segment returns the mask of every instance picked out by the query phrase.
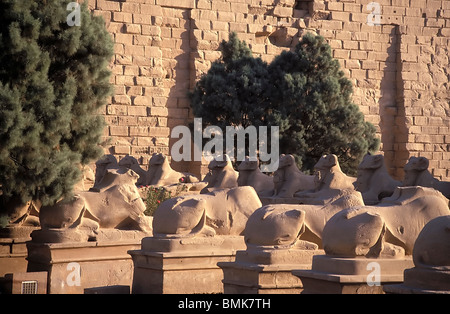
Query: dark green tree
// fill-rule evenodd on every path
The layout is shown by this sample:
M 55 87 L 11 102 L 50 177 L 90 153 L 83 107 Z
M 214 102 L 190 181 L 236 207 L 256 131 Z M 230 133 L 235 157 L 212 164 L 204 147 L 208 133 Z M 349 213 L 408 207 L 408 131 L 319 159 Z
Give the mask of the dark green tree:
M 53 203 L 62 197 L 70 195 L 74 184 L 80 179 L 79 164 L 85 164 L 102 155 L 100 144 L 105 121 L 98 111 L 113 90 L 109 82 L 110 72 L 107 68 L 113 54 L 113 43 L 102 18 L 93 16 L 84 2 L 79 9 L 81 22 L 79 26 L 69 26 L 68 17 L 72 12 L 67 10 L 68 0 L 1 0 L 0 5 L 0 181 L 1 190 L 0 207 L 2 213 L 9 202 L 26 202 L 32 199 L 39 200 L 45 205 Z
M 195 117 L 202 117 L 204 125 L 215 125 L 220 127 L 225 131 L 225 126 L 241 126 L 246 127 L 250 125 L 265 125 L 265 120 L 268 110 L 270 92 L 266 89 L 269 77 L 267 64 L 259 58 L 254 58 L 251 51 L 245 42 L 241 42 L 235 33 L 231 33 L 228 42 L 223 41 L 220 46 L 222 58 L 214 62 L 207 74 L 202 76 L 191 95 L 191 103 Z
M 306 34 L 292 51 L 282 53 L 269 65 L 258 58 L 253 58 L 250 50 L 245 43 L 239 41 L 236 34 L 230 34 L 230 41 L 221 43 L 222 58 L 214 63 L 208 73 L 199 80 L 191 98 L 191 104 L 195 117 L 202 117 L 205 124 L 218 125 L 224 132 L 227 125 L 241 125 L 245 127 L 252 125 L 275 125 L 280 127 L 280 152 L 295 155 L 299 166 L 305 171 L 312 171 L 315 164 L 323 154 L 333 153 L 338 156 L 343 170 L 350 174 L 355 174 L 358 165 L 364 155 L 369 151 L 377 151 L 380 141 L 375 135 L 375 126 L 364 121 L 364 117 L 357 106 L 351 101 L 352 84 L 344 75 L 337 60 L 333 59 L 330 46 L 326 42 L 323 37 Z
M 227 126 L 242 127 L 246 128 L 251 125 L 258 126 L 267 125 L 270 112 L 270 92 L 267 88 L 269 81 L 268 64 L 261 59 L 253 57 L 250 49 L 245 42 L 239 40 L 236 33 L 231 33 L 228 41 L 223 41 L 220 46 L 222 57 L 213 63 L 207 74 L 201 77 L 191 95 L 191 104 L 195 117 L 203 118 L 203 126 L 215 125 L 221 128 L 224 135 L 224 148 L 226 147 L 225 132 Z M 237 150 L 237 142 L 235 142 L 235 158 Z M 246 148 L 246 155 L 249 149 Z
M 331 49 L 323 37 L 309 34 L 304 35 L 293 51 L 284 52 L 273 60 L 269 67 L 269 71 L 273 77 L 272 102 L 274 124 L 280 125 L 280 146 L 282 151 L 294 154 L 303 170 L 312 170 L 315 164 L 323 154 L 337 154 L 342 169 L 349 174 L 355 175 L 357 167 L 365 154 L 378 150 L 380 141 L 375 135 L 375 127 L 370 123 L 364 121 L 364 117 L 357 106 L 353 103 L 351 98 L 353 91 L 351 81 L 346 78 L 337 60 L 332 57 Z

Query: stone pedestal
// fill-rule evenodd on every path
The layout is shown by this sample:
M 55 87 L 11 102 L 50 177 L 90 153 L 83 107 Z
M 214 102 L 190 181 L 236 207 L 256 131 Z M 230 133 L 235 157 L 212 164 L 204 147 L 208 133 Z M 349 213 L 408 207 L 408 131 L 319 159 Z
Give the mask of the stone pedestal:
M 285 249 L 248 249 L 245 251 L 238 251 L 235 262 L 224 262 L 217 264 L 222 268 L 224 275 L 224 294 L 267 294 L 300 293 L 303 289 L 303 285 L 300 279 L 291 274 L 293 269 L 310 269 L 313 256 L 319 254 L 324 254 L 323 250 Z
M 223 293 L 223 273 L 216 263 L 233 261 L 237 250 L 245 248 L 244 239 L 240 236 L 215 236 L 213 237 L 173 238 L 160 238 L 150 237 L 142 239 L 142 246 L 140 250 L 129 251 L 134 263 L 134 270 L 132 294 L 190 294 Z
M 403 271 L 413 265 L 412 257 L 406 257 L 401 259 L 365 258 L 343 258 L 324 255 L 319 256 L 314 256 L 311 270 L 295 270 L 291 272 L 302 280 L 304 287 L 303 293 L 310 294 L 379 294 L 383 293 L 383 286 L 387 284 L 403 283 Z
M 0 277 L 4 277 L 8 273 L 22 272 L 26 272 L 27 267 L 27 263 L 26 259 L 27 255 L 26 242 L 30 239 L 16 238 L 0 238 Z
M 38 229 L 37 227 L 31 227 L 25 226 L 23 227 L 16 227 L 0 229 L 0 277 L 4 277 L 7 273 L 17 273 L 26 272 L 27 268 L 27 261 L 26 259 L 27 255 L 26 242 L 32 239 L 30 236 L 31 232 Z
M 132 261 L 127 251 L 140 248 L 140 239 L 136 240 L 124 242 L 96 242 L 74 243 L 39 243 L 27 242 L 28 254 L 28 272 L 44 271 L 48 271 L 48 285 L 47 292 L 51 294 L 82 294 L 88 288 L 122 285 L 131 286 L 132 281 L 133 267 Z
M 11 294 L 47 294 L 47 272 L 17 272 L 6 275 L 4 281 L 5 284 L 2 293 Z
M 450 294 L 450 267 L 417 267 L 404 270 L 404 283 L 396 285 L 388 285 L 384 286 L 384 292 L 391 294 Z

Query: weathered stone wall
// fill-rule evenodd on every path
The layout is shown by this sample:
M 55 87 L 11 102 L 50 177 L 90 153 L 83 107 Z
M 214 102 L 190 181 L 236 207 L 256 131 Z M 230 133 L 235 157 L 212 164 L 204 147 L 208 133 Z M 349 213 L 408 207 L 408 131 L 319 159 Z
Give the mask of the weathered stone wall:
M 450 176 L 449 89 L 450 0 L 377 0 L 379 11 L 372 12 L 368 0 L 343 0 L 339 1 L 293 0 L 123 0 L 119 1 L 89 0 L 91 9 L 103 16 L 115 42 L 115 56 L 111 65 L 113 73 L 112 82 L 115 86 L 115 94 L 103 111 L 109 125 L 104 134 L 113 138 L 108 152 L 121 156 L 130 154 L 138 158 L 145 165 L 153 152 L 170 153 L 170 129 L 177 125 L 187 125 L 193 118 L 187 94 L 201 74 L 206 72 L 213 61 L 220 57 L 219 44 L 232 31 L 238 32 L 239 38 L 247 41 L 255 55 L 269 61 L 283 50 L 293 48 L 303 33 L 312 31 L 324 36 L 332 47 L 335 58 L 339 59 L 346 74 L 354 84 L 354 102 L 359 105 L 367 120 L 375 124 L 382 140 L 382 148 L 391 173 L 398 178 L 402 178 L 404 165 L 410 156 L 424 156 L 430 159 L 430 169 L 436 177 L 447 180 Z M 176 169 L 200 172 L 200 163 L 177 163 Z M 380 25 L 370 25 L 370 21 L 376 21 L 378 17 Z

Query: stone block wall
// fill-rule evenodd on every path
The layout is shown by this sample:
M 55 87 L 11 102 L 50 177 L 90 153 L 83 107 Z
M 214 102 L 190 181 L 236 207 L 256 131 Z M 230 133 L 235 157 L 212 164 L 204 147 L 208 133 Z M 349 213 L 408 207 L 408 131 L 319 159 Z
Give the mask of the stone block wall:
M 171 146 L 170 131 L 175 125 L 187 125 L 193 118 L 189 103 L 188 93 L 200 76 L 208 70 L 212 62 L 220 57 L 219 42 L 228 39 L 229 32 L 237 32 L 240 38 L 248 43 L 255 55 L 269 61 L 282 51 L 294 47 L 305 32 L 312 31 L 325 37 L 332 48 L 334 57 L 339 60 L 346 74 L 354 84 L 354 100 L 369 121 L 375 125 L 382 140 L 382 148 L 391 174 L 400 179 L 403 175 L 403 167 L 410 156 L 424 156 L 430 159 L 430 169 L 437 178 L 448 180 L 450 176 L 450 108 L 449 76 L 450 12 L 450 0 L 333 0 L 328 1 L 306 0 L 123 0 L 119 1 L 89 0 L 90 7 L 95 13 L 104 17 L 107 27 L 115 41 L 115 55 L 111 63 L 115 93 L 103 111 L 108 124 L 104 135 L 113 139 L 106 152 L 121 156 L 132 154 L 145 166 L 153 152 L 162 152 L 169 155 Z M 174 169 L 202 173 L 201 163 L 175 163 Z

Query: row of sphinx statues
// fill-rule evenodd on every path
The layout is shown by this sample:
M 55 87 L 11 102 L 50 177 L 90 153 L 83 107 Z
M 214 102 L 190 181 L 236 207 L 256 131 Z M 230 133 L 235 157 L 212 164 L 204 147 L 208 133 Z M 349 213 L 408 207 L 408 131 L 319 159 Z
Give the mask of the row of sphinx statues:
M 220 161 L 214 160 L 208 165 L 209 172 L 201 182 L 194 174 L 174 171 L 171 167 L 167 157 L 161 154 L 154 154 L 150 160 L 148 171 L 142 169 L 137 160 L 131 156 L 126 156 L 118 162 L 114 156 L 110 155 L 105 156 L 96 163 L 96 175 L 94 187 L 99 183 L 108 169 L 128 168 L 136 172 L 139 177 L 136 185 L 141 186 L 168 186 L 182 182 L 190 185 L 189 192 L 199 191 L 204 194 L 218 188 L 230 188 L 240 186 L 252 186 L 260 197 L 297 198 L 309 198 L 312 202 L 328 199 L 334 195 L 339 195 L 342 190 L 351 189 L 361 192 L 365 203 L 369 205 L 378 203 L 383 197 L 392 195 L 396 187 L 403 186 L 415 186 L 432 187 L 450 198 L 450 182 L 442 182 L 436 179 L 428 170 L 429 162 L 426 157 L 411 157 L 409 161 L 404 168 L 405 176 L 403 181 L 394 180 L 388 173 L 384 161 L 384 155 L 366 155 L 358 168 L 358 174 L 357 178 L 350 177 L 342 172 L 337 156 L 331 155 L 323 156 L 315 166 L 316 175 L 306 175 L 297 168 L 294 157 L 290 155 L 281 155 L 278 169 L 272 177 L 259 171 L 259 161 L 250 161 L 248 157 L 238 165 L 238 172 L 234 170 L 231 160 L 226 156 Z
M 33 239 L 41 237 L 43 241 L 95 241 L 104 230 L 135 230 L 163 238 L 175 238 L 224 235 L 244 235 L 247 246 L 264 247 L 293 247 L 297 245 L 306 245 L 324 249 L 329 254 L 348 256 L 374 256 L 399 257 L 412 252 L 415 240 L 422 229 L 433 218 L 449 215 L 450 183 L 436 180 L 428 170 L 428 159 L 412 157 L 405 167 L 405 179 L 401 182 L 392 179 L 387 172 L 382 155 L 366 155 L 359 167 L 357 179 L 343 174 L 336 155 L 325 155 L 316 163 L 314 176 L 306 175 L 299 170 L 292 155 L 280 155 L 279 169 L 271 176 L 260 173 L 257 161 L 244 160 L 235 171 L 229 158 L 225 158 L 221 161 L 213 160 L 208 167 L 210 171 L 201 181 L 192 174 L 173 171 L 167 157 L 161 154 L 155 154 L 150 161 L 148 170 L 142 169 L 135 158 L 128 156 L 119 161 L 109 154 L 97 162 L 95 175 L 90 176 L 94 182 L 93 187 L 86 191 L 81 188 L 73 198 L 62 200 L 53 206 L 42 207 L 39 211 L 40 232 Z M 138 187 L 150 185 L 170 187 L 181 183 L 188 186 L 187 192 L 162 203 L 151 218 L 144 215 L 145 207 Z
M 207 194 L 179 196 L 164 203 L 155 212 L 153 223 L 153 235 L 159 237 L 187 237 L 199 235 L 244 235 L 247 247 L 292 247 L 297 245 L 325 249 L 327 254 L 343 256 L 389 257 L 396 258 L 412 253 L 415 241 L 422 228 L 433 218 L 449 215 L 449 183 L 437 181 L 428 171 L 428 161 L 424 158 L 411 158 L 405 168 L 406 176 L 403 182 L 395 181 L 388 175 L 382 155 L 366 155 L 358 170 L 358 178 L 349 177 L 342 172 L 337 157 L 333 155 L 323 156 L 315 166 L 316 176 L 307 176 L 297 169 L 292 155 L 281 155 L 279 168 L 272 178 L 260 173 L 257 162 L 244 161 L 239 167 L 239 173 L 234 172 L 230 162 L 210 163 L 211 178 L 227 179 L 222 182 L 234 182 L 234 186 L 225 188 L 210 186 Z

